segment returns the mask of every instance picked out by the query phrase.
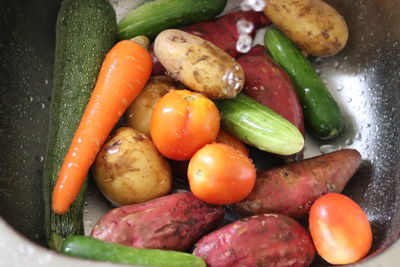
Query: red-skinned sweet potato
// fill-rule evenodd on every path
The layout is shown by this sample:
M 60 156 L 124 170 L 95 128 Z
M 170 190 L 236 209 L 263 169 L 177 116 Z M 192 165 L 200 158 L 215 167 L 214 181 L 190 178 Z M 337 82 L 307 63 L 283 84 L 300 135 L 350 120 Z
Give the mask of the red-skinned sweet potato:
M 319 156 L 283 166 L 260 172 L 257 177 L 256 184 L 252 192 L 242 201 L 234 204 L 235 211 L 243 215 L 250 215 L 266 213 L 280 213 L 288 215 L 295 218 L 299 218 L 308 213 L 311 206 L 318 197 L 329 192 L 333 192 L 340 193 L 359 167 L 362 161 L 360 153 L 357 150 L 351 149 L 342 150 Z
M 239 37 L 239 34 L 237 28 L 237 22 L 242 19 L 252 23 L 255 29 L 249 34 L 253 37 L 257 29 L 270 24 L 269 20 L 262 12 L 248 11 L 236 11 L 216 19 L 217 20 L 194 24 L 184 28 L 182 30 L 191 34 L 196 35 L 204 39 L 209 41 L 224 51 L 232 57 L 236 57 L 241 54 L 241 53 L 236 50 L 236 43 Z M 165 69 L 158 60 L 154 54 L 153 49 L 153 45 L 151 45 L 150 49 L 153 61 L 153 66 L 152 75 L 161 75 L 165 74 Z
M 233 57 L 238 57 L 241 53 L 236 50 L 236 43 L 240 35 L 237 26 L 237 21 L 244 20 L 252 23 L 254 27 L 252 31 L 248 34 L 254 36 L 257 29 L 270 24 L 269 20 L 262 12 L 248 11 L 235 11 L 219 18 L 214 21 L 194 24 L 184 28 L 183 30 L 187 32 L 198 36 L 209 41 Z
M 187 192 L 185 193 L 178 193 L 155 199 L 146 203 L 124 206 L 112 210 L 107 213 L 96 223 L 90 236 L 106 241 L 118 244 L 140 248 L 165 249 L 183 251 L 187 250 L 201 237 L 213 229 L 224 216 L 224 211 L 221 206 L 211 205 L 204 202 L 195 197 L 192 193 Z
M 294 86 L 291 80 L 284 70 L 279 67 L 267 53 L 265 47 L 260 45 L 255 45 L 247 54 L 240 56 L 236 61 L 242 66 L 245 73 L 245 84 L 243 90 L 244 93 L 266 106 L 270 108 L 294 124 L 300 131 L 303 135 L 305 134 L 302 108 Z
M 278 267 L 295 266 L 299 267 L 303 266 L 307 266 L 312 262 L 315 255 L 315 250 L 311 238 L 304 228 L 296 221 L 284 215 L 272 214 L 265 214 L 240 220 L 223 227 L 207 235 L 196 243 L 193 254 L 203 258 L 209 267 L 255 266 L 273 266 Z

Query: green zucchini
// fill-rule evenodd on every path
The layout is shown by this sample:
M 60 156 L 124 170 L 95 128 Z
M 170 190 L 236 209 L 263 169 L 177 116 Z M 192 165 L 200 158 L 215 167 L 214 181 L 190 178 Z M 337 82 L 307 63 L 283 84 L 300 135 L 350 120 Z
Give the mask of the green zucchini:
M 230 133 L 246 143 L 268 152 L 283 155 L 290 155 L 301 151 L 304 145 L 304 138 L 298 129 L 291 123 L 270 109 L 242 93 L 240 93 L 234 98 L 215 101 L 221 116 L 221 125 Z
M 83 221 L 84 189 L 82 189 L 78 197 L 67 213 L 63 215 L 58 215 L 51 211 L 51 194 L 57 178 L 58 173 L 94 86 L 103 60 L 106 54 L 115 43 L 117 26 L 116 21 L 116 15 L 114 10 L 107 0 L 63 0 L 58 15 L 56 27 L 55 59 L 54 63 L 53 82 L 50 113 L 50 120 L 47 150 L 43 174 L 43 180 L 45 215 L 44 229 L 49 246 L 56 250 L 64 237 L 71 234 L 83 234 Z
M 120 22 L 118 26 L 118 39 L 128 39 L 140 35 L 144 35 L 153 40 L 162 30 L 180 27 L 199 22 L 207 21 L 212 19 L 220 13 L 221 13 L 226 5 L 226 0 L 155 0 L 142 5 L 128 13 Z
M 145 266 L 181 267 L 206 267 L 205 261 L 201 258 L 188 253 L 166 250 L 153 249 L 135 248 L 111 243 L 90 237 L 80 236 L 70 236 L 65 239 L 60 252 L 69 255 L 83 258 L 110 262 L 130 264 Z
M 275 28 L 271 28 L 266 31 L 265 38 L 265 45 L 272 56 L 275 60 L 288 74 L 294 83 L 303 108 L 306 125 L 312 134 L 317 137 L 324 140 L 332 139 L 338 136 L 342 130 L 343 126 L 343 120 L 341 112 L 337 104 L 316 72 L 310 63 L 300 51 L 282 32 Z

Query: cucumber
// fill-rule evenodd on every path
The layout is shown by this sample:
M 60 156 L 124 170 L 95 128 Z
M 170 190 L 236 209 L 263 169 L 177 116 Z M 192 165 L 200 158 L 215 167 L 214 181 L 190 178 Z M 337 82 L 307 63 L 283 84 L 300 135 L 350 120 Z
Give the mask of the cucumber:
M 71 234 L 83 234 L 83 205 L 84 189 L 82 189 L 78 197 L 67 213 L 60 216 L 51 211 L 51 194 L 57 178 L 58 173 L 80 120 L 94 86 L 104 57 L 114 44 L 116 39 L 116 15 L 114 10 L 107 0 L 63 0 L 58 15 L 56 26 L 55 56 L 50 114 L 50 121 L 48 137 L 48 142 L 43 174 L 43 182 L 45 213 L 44 231 L 50 247 L 57 249 L 63 238 Z
M 221 116 L 221 125 L 230 133 L 246 143 L 265 151 L 281 155 L 290 155 L 301 151 L 304 145 L 304 139 L 298 128 L 278 114 L 251 98 L 241 93 L 234 98 L 215 101 Z
M 272 56 L 275 60 L 288 74 L 294 83 L 303 108 L 306 125 L 312 134 L 318 138 L 325 140 L 332 139 L 339 135 L 343 128 L 343 120 L 341 112 L 337 104 L 316 72 L 308 60 L 302 55 L 300 51 L 282 32 L 275 28 L 271 28 L 266 31 L 265 38 L 265 45 Z
M 199 22 L 207 21 L 212 19 L 220 13 L 221 13 L 226 5 L 226 0 L 156 0 L 142 5 L 128 13 L 120 22 L 118 26 L 118 39 L 128 39 L 140 35 L 144 35 L 153 40 L 162 30 L 180 27 Z
M 111 243 L 90 237 L 80 236 L 70 236 L 65 239 L 60 252 L 69 255 L 83 258 L 110 262 L 130 264 L 145 266 L 181 267 L 206 267 L 205 261 L 201 258 L 188 253 L 166 250 L 153 249 L 135 248 Z

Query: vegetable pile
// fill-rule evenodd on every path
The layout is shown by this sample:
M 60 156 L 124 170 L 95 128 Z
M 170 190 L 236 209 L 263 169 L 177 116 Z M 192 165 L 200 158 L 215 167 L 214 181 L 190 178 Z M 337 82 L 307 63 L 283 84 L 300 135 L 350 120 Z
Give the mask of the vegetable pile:
M 267 0 L 263 12 L 238 10 L 215 19 L 225 8 L 226 0 L 154 0 L 130 11 L 117 26 L 114 11 L 107 0 L 64 0 L 58 15 L 51 130 L 44 179 L 45 184 L 46 220 L 45 225 L 49 246 L 68 255 L 96 260 L 153 266 L 310 266 L 317 252 L 325 261 L 334 264 L 354 263 L 367 255 L 372 245 L 372 232 L 367 216 L 355 202 L 340 193 L 361 165 L 362 157 L 355 149 L 345 149 L 307 159 L 302 159 L 306 132 L 324 141 L 339 137 L 343 127 L 343 118 L 339 107 L 304 54 L 328 56 L 339 52 L 345 46 L 348 36 L 346 23 L 336 10 L 321 0 Z M 82 223 L 83 196 L 88 173 L 108 201 L 116 207 L 101 217 L 88 237 L 83 236 Z M 261 152 L 263 161 L 279 160 L 279 166 L 262 170 L 256 165 L 249 150 Z M 257 29 L 267 26 L 264 38 L 265 46 L 247 43 L 248 49 L 241 43 L 255 36 Z M 76 28 L 82 20 L 85 26 Z M 183 187 L 174 186 L 178 180 Z

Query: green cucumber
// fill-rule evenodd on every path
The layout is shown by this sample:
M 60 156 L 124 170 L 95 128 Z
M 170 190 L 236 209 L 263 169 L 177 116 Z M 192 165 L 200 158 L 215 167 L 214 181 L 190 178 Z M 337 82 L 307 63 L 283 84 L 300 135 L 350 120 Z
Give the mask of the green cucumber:
M 142 5 L 128 13 L 120 22 L 118 26 L 118 39 L 128 39 L 140 35 L 144 35 L 153 40 L 157 35 L 157 34 L 166 29 L 181 27 L 191 24 L 210 20 L 222 12 L 226 5 L 226 0 L 156 0 Z
M 69 255 L 88 259 L 119 263 L 132 264 L 144 266 L 180 267 L 206 267 L 205 261 L 201 258 L 188 253 L 173 251 L 169 250 L 151 249 L 137 248 L 114 244 L 90 237 L 80 236 L 70 236 L 65 239 L 60 252 Z
M 215 101 L 221 116 L 221 125 L 230 133 L 246 143 L 265 151 L 281 155 L 290 155 L 301 151 L 304 145 L 304 138 L 298 129 L 291 123 L 275 112 L 251 98 L 241 93 L 234 98 Z
M 306 125 L 312 134 L 318 138 L 325 140 L 332 139 L 338 136 L 342 130 L 343 126 L 343 120 L 341 112 L 337 104 L 316 72 L 310 63 L 297 47 L 280 31 L 275 28 L 271 28 L 266 31 L 265 38 L 265 45 L 272 56 L 275 60 L 288 74 L 294 83 L 303 108 Z
M 63 238 L 71 234 L 80 234 L 84 232 L 83 225 L 84 187 L 78 197 L 67 213 L 63 215 L 58 215 L 51 211 L 51 194 L 56 181 L 58 173 L 71 141 L 80 121 L 82 115 L 94 86 L 103 60 L 106 54 L 115 43 L 117 26 L 115 11 L 107 0 L 63 0 L 58 15 L 56 26 L 56 33 L 55 56 L 50 114 L 50 120 L 47 150 L 43 174 L 43 180 L 45 215 L 44 229 L 49 246 L 55 249 L 59 247 Z

